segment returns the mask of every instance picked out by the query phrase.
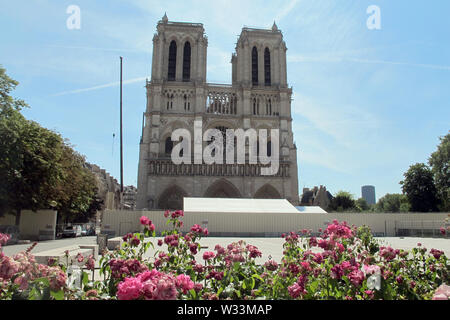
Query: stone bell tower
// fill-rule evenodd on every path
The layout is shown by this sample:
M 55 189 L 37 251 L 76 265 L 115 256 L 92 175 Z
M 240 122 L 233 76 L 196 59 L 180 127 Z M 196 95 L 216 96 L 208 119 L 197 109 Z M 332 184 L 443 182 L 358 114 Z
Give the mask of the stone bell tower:
M 271 30 L 248 28 L 243 28 L 236 47 L 236 52 L 232 57 L 232 80 L 233 84 L 240 84 L 244 86 L 274 87 L 287 88 L 286 55 L 287 48 L 282 35 L 275 22 L 274 23 Z
M 206 81 L 207 48 L 208 41 L 204 34 L 203 24 L 193 23 L 169 22 L 166 13 L 157 26 L 157 32 L 153 38 L 152 76 L 151 79 L 152 83 L 157 83 L 161 84 L 165 81 L 203 83 Z

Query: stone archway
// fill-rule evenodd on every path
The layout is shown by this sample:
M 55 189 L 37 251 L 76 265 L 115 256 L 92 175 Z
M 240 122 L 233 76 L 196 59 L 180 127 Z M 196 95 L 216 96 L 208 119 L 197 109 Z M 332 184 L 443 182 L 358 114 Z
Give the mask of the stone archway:
M 267 184 L 263 186 L 255 193 L 254 198 L 257 199 L 280 199 L 282 198 L 278 191 L 271 185 Z
M 183 209 L 183 198 L 188 196 L 188 195 L 181 187 L 177 186 L 172 186 L 170 187 L 169 187 L 159 196 L 158 201 L 158 205 L 157 205 L 159 209 L 168 210 L 168 209 L 173 210 L 179 210 Z
M 204 197 L 211 198 L 240 198 L 242 197 L 240 192 L 239 191 L 232 183 L 225 179 L 222 179 L 215 182 L 209 186 L 205 193 Z

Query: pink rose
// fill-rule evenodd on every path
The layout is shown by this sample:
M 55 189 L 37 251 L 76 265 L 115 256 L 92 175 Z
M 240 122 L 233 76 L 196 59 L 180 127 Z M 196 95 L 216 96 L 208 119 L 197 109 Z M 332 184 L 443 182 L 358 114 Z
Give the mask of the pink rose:
M 117 296 L 119 300 L 136 300 L 140 298 L 142 289 L 143 289 L 143 286 L 140 280 L 136 278 L 126 278 L 125 280 L 120 283 L 119 282 Z
M 175 300 L 177 296 L 177 292 L 175 284 L 173 277 L 166 275 L 162 275 L 164 276 L 160 277 L 156 285 L 156 287 L 153 293 L 157 300 Z
M 365 274 L 379 274 L 381 271 L 379 266 L 375 265 L 363 265 L 363 267 Z
M 299 297 L 301 295 L 305 293 L 306 293 L 305 288 L 300 285 L 296 282 L 291 286 L 288 287 L 288 291 L 290 296 L 295 299 Z
M 141 216 L 140 221 L 141 224 L 145 226 L 146 226 L 152 223 L 151 222 L 146 216 L 145 216 Z
M 447 284 L 442 284 L 435 292 L 433 296 L 432 300 L 450 300 L 450 286 L 446 285 Z
M 188 291 L 194 288 L 194 283 L 195 282 L 191 281 L 190 277 L 183 274 L 182 274 L 176 277 L 176 283 L 177 287 L 181 289 L 183 293 L 183 294 L 187 294 Z
M 206 261 L 211 259 L 215 257 L 215 256 L 214 252 L 208 251 L 203 254 L 203 259 L 206 260 Z

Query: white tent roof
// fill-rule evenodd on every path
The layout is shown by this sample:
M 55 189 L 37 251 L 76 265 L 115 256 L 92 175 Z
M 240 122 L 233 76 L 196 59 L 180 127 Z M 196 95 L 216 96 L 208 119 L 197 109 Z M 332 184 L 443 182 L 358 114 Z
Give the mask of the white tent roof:
M 296 206 L 297 210 L 302 213 L 313 213 L 326 214 L 328 213 L 319 206 Z
M 228 212 L 251 213 L 297 213 L 299 212 L 290 202 L 285 199 L 256 199 L 234 198 L 194 198 L 184 197 L 184 212 L 199 212 L 224 213 Z

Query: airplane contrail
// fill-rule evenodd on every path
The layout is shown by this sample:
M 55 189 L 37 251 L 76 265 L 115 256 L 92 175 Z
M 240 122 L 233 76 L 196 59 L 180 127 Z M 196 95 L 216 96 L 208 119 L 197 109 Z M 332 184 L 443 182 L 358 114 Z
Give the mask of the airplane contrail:
M 73 94 L 91 91 L 97 90 L 105 88 L 118 86 L 120 85 L 120 81 L 100 85 L 87 88 L 78 89 L 67 91 L 62 92 L 50 95 L 53 96 L 60 96 L 64 95 Z M 129 84 L 144 81 L 149 78 L 147 77 L 138 77 L 140 78 L 136 78 L 123 81 L 123 84 Z

